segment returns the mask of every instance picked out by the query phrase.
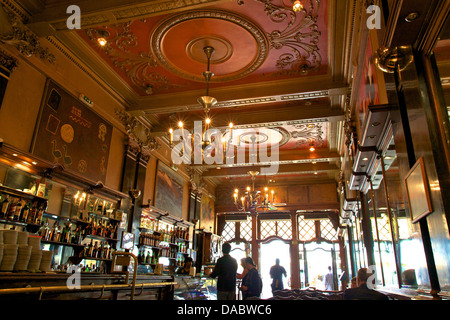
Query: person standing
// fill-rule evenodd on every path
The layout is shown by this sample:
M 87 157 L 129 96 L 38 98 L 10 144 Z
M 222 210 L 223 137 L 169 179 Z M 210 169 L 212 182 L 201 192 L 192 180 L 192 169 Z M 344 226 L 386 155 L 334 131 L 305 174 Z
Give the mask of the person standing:
M 280 266 L 280 261 L 277 257 L 276 262 L 276 264 L 270 268 L 270 275 L 273 280 L 271 286 L 272 290 L 272 294 L 275 291 L 284 289 L 283 280 L 283 275 L 287 278 L 287 274 L 285 268 L 282 266 Z
M 247 299 L 252 297 L 259 298 L 262 290 L 262 282 L 258 271 L 251 257 L 247 257 L 245 260 L 245 267 L 248 271 L 242 281 L 242 285 L 240 289 L 243 295 L 243 300 L 247 300 Z
M 334 281 L 333 276 L 332 269 L 329 265 L 328 270 L 328 272 L 325 277 L 325 290 L 330 291 L 334 290 Z
M 229 254 L 231 250 L 231 245 L 228 243 L 224 243 L 222 247 L 223 256 L 217 260 L 217 262 L 213 270 L 209 275 L 209 277 L 214 278 L 218 277 L 217 284 L 217 300 L 235 300 L 236 288 L 237 260 L 232 257 Z

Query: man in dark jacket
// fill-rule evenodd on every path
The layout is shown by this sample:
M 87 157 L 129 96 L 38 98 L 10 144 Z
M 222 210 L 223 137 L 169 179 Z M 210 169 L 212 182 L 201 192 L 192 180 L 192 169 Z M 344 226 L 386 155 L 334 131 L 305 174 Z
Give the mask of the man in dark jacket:
M 368 288 L 367 281 L 372 274 L 368 270 L 367 268 L 362 268 L 358 270 L 357 277 L 357 288 L 345 289 L 343 299 L 346 300 L 390 300 L 387 296 L 377 291 Z
M 222 247 L 223 256 L 218 259 L 213 271 L 209 276 L 212 278 L 218 278 L 217 283 L 217 296 L 218 300 L 235 300 L 236 284 L 237 265 L 237 261 L 229 255 L 231 248 L 230 244 L 225 243 Z

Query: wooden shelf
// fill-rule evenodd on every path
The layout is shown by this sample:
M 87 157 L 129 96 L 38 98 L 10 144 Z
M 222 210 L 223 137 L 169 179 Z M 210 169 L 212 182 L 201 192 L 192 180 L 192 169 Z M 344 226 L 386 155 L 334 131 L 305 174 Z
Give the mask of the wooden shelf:
M 47 199 L 33 195 L 33 194 L 28 193 L 18 190 L 5 186 L 0 186 L 0 192 L 19 197 L 28 199 L 29 200 L 36 200 L 41 202 L 48 201 Z
M 2 224 L 15 225 L 13 226 L 25 227 L 28 232 L 33 233 L 35 233 L 43 226 L 39 224 L 34 224 L 23 222 L 18 221 L 14 220 L 4 219 L 0 219 L 0 223 Z
M 46 244 L 58 245 L 67 246 L 75 248 L 79 248 L 79 249 L 83 248 L 83 250 L 85 246 L 81 244 L 76 244 L 64 242 L 58 242 L 47 240 L 41 239 L 41 243 Z
M 119 239 L 109 238 L 103 237 L 95 235 L 85 235 L 85 238 L 88 238 L 97 240 L 108 241 L 112 241 L 117 242 L 118 240 Z

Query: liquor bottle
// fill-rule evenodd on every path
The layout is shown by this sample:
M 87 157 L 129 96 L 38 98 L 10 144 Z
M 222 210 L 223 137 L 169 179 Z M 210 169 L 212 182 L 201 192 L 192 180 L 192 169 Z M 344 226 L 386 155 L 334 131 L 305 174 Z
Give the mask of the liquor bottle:
M 44 204 L 40 204 L 42 205 L 40 206 L 38 211 L 37 212 L 34 223 L 37 224 L 41 224 L 42 216 L 44 212 L 45 208 L 44 210 Z
M 98 247 L 98 243 L 96 242 L 92 251 L 92 256 L 93 258 L 97 258 L 99 248 Z
M 5 218 L 7 214 L 10 202 L 9 201 L 9 196 L 5 194 L 4 193 L 4 198 L 2 202 L 1 201 L 0 214 L 0 218 Z
M 72 235 L 71 239 L 71 243 L 74 244 L 79 244 L 80 235 L 80 231 L 79 227 L 77 227 L 74 234 Z
M 21 211 L 22 211 L 24 201 L 20 199 L 19 199 L 17 203 L 13 218 L 13 220 L 18 221 L 19 221 Z
M 47 218 L 44 225 L 44 233 L 43 238 L 44 240 L 48 240 L 49 239 L 50 231 L 49 223 L 48 218 Z
M 87 250 L 87 257 L 92 257 L 93 249 L 93 239 L 91 239 L 91 243 L 88 245 Z
M 34 223 L 35 218 L 36 216 L 37 206 L 37 202 L 36 200 L 33 204 L 33 205 L 29 212 L 28 217 L 26 222 L 31 224 Z
M 8 210 L 6 218 L 10 220 L 13 220 L 17 204 L 18 199 L 16 198 L 14 198 L 11 203 Z
M 26 222 L 29 212 L 30 208 L 29 203 L 25 203 L 25 205 L 24 205 L 20 214 L 19 221 L 24 222 Z
M 52 231 L 52 236 L 51 241 L 55 242 L 59 242 L 61 232 L 60 227 L 58 222 L 55 222 Z
M 105 249 L 105 259 L 111 259 L 111 249 L 109 244 L 106 244 Z

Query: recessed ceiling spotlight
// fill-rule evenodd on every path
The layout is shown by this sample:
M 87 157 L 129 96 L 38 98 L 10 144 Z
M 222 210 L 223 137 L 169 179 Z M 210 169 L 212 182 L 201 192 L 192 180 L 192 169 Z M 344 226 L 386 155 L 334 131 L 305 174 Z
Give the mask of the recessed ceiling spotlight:
M 99 44 L 99 45 L 103 47 L 104 46 L 107 44 L 107 40 L 105 38 L 101 37 L 97 39 L 97 41 Z
M 295 2 L 294 0 L 293 11 L 296 12 L 301 12 L 299 11 L 303 10 L 303 6 L 301 2 L 302 1 L 297 0 Z
M 419 13 L 417 12 L 413 12 L 409 14 L 408 14 L 405 19 L 406 22 L 410 23 L 414 21 L 419 17 Z

